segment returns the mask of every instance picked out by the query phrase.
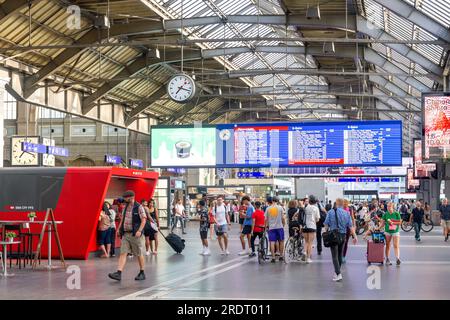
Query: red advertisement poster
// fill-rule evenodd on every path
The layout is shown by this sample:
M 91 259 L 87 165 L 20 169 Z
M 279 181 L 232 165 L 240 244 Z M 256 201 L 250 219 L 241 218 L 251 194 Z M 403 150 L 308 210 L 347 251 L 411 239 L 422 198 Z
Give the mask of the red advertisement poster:
M 424 142 L 425 152 L 424 157 L 425 159 L 436 158 L 450 158 L 450 96 L 424 96 L 424 130 L 425 128 Z

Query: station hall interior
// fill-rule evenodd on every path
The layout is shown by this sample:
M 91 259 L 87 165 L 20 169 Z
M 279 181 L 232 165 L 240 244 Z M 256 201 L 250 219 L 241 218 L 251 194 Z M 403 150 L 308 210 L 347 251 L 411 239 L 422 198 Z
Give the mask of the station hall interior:
M 450 297 L 450 47 L 450 1 L 439 0 L 0 0 L 0 183 L 0 300 L 30 299 L 51 300 L 245 300 L 285 299 L 328 300 L 405 299 L 441 300 Z M 379 278 L 369 282 L 372 273 Z

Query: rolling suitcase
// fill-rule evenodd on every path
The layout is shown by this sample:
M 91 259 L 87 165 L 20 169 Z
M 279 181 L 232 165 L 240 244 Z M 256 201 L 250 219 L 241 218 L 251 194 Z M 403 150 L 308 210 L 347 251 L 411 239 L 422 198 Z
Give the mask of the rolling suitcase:
M 160 231 L 161 234 L 167 242 L 177 254 L 181 253 L 185 247 L 185 240 L 173 233 L 171 233 L 167 236 L 166 236 Z
M 385 264 L 384 263 L 384 251 L 385 253 L 384 246 L 384 242 L 379 242 L 377 243 L 372 241 L 368 241 L 367 244 L 367 260 L 368 264 L 375 263 Z

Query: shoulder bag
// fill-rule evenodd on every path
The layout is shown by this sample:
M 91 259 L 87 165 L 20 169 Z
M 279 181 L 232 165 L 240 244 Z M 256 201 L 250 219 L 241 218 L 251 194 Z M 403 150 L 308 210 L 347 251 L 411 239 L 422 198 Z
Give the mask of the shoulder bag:
M 340 244 L 339 243 L 341 238 L 341 236 L 339 232 L 339 221 L 338 217 L 337 212 L 338 211 L 334 210 L 336 220 L 337 228 L 333 230 L 328 230 L 323 233 L 323 239 L 324 245 L 325 247 L 329 247 Z

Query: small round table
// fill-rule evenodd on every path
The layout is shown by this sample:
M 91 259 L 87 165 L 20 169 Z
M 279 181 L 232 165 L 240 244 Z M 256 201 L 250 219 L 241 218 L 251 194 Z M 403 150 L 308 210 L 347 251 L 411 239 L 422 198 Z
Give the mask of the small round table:
M 22 242 L 20 241 L 11 241 L 13 242 L 7 241 L 0 241 L 0 245 L 4 246 L 3 247 L 2 254 L 2 260 L 3 272 L 1 275 L 5 277 L 12 276 L 15 274 L 8 273 L 7 270 L 7 247 L 8 245 L 19 244 Z

